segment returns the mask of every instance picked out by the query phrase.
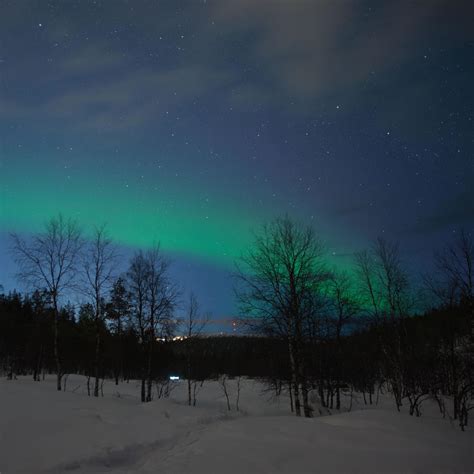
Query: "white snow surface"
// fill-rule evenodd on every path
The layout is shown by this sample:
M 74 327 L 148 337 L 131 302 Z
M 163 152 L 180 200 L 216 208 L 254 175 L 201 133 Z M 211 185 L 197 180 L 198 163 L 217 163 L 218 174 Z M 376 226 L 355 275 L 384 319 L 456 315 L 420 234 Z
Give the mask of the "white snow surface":
M 232 410 L 228 413 L 223 392 L 216 381 L 206 382 L 198 395 L 197 407 L 186 406 L 186 381 L 178 382 L 168 399 L 158 399 L 143 405 L 139 400 L 139 388 L 137 382 L 121 383 L 117 388 L 111 380 L 104 383 L 104 398 L 87 397 L 85 376 L 70 375 L 65 392 L 56 392 L 54 376 L 48 376 L 44 382 L 34 382 L 27 376 L 11 381 L 0 379 L 0 473 L 181 473 L 387 473 L 474 473 L 474 431 L 470 429 L 463 433 L 457 426 L 441 416 L 434 406 L 424 405 L 424 415 L 418 418 L 394 411 L 391 400 L 383 398 L 375 408 L 356 403 L 351 411 L 308 419 L 292 417 L 286 397 L 273 398 L 258 381 L 241 380 L 240 412 L 235 411 L 236 381 L 228 381 Z

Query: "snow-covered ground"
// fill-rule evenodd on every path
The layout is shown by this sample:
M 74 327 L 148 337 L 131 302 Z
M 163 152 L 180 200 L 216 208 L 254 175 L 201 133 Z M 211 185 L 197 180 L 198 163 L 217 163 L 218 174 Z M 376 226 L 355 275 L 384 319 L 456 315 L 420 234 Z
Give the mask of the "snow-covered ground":
M 169 399 L 159 399 L 147 404 L 141 404 L 138 399 L 139 390 L 135 382 L 123 383 L 117 387 L 109 380 L 104 385 L 104 397 L 97 399 L 86 395 L 85 377 L 71 375 L 67 381 L 67 392 L 55 392 L 54 376 L 40 383 L 23 377 L 13 381 L 0 380 L 0 474 L 52 472 L 93 473 L 106 472 L 129 473 L 250 473 L 254 472 L 285 473 L 329 472 L 396 473 L 474 472 L 474 431 L 461 432 L 458 427 L 441 418 L 434 407 L 425 407 L 426 414 L 420 418 L 396 413 L 389 401 L 382 399 L 378 407 L 366 409 L 357 406 L 350 412 L 309 419 L 290 416 L 287 399 L 272 400 L 269 393 L 262 394 L 262 386 L 258 381 L 242 380 L 239 412 L 227 410 L 224 394 L 217 382 L 207 382 L 199 393 L 197 407 L 187 407 L 185 381 L 178 382 Z M 230 404 L 235 405 L 235 381 L 230 381 Z

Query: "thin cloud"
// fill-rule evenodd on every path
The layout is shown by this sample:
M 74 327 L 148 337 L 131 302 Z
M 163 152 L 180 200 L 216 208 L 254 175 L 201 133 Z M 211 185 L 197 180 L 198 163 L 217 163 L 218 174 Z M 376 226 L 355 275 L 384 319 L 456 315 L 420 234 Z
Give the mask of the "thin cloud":
M 353 2 L 313 2 L 309 1 L 285 2 L 238 0 L 240 1 L 214 3 L 217 20 L 232 32 L 253 31 L 255 38 L 253 47 L 248 53 L 258 63 L 262 64 L 277 88 L 284 90 L 291 97 L 306 100 L 359 83 L 371 76 L 374 72 L 378 74 L 399 65 L 412 56 L 406 53 L 423 38 L 431 24 L 437 25 L 439 35 L 443 34 L 444 29 L 455 26 L 460 43 L 469 33 L 469 18 L 474 12 L 473 3 L 439 1 L 408 3 L 395 2 L 362 6 Z M 459 20 L 459 11 L 464 11 L 465 15 Z
M 201 97 L 212 93 L 216 100 L 244 109 L 295 101 L 299 105 L 293 109 L 302 113 L 316 100 L 348 92 L 373 75 L 389 71 L 413 59 L 410 51 L 425 38 L 429 25 L 436 25 L 441 36 L 446 28 L 457 30 L 453 41 L 461 43 L 469 36 L 469 23 L 474 7 L 468 2 L 448 2 L 438 1 L 410 3 L 357 4 L 353 2 L 271 1 L 238 0 L 184 5 L 195 20 L 186 29 L 182 51 L 173 56 L 172 63 L 161 63 L 159 52 L 162 38 L 174 38 L 180 43 L 182 35 L 163 4 L 138 2 L 131 14 L 126 4 L 106 2 L 100 7 L 103 14 L 110 11 L 101 27 L 91 22 L 90 32 L 80 32 L 73 13 L 59 7 L 55 20 L 45 23 L 44 38 L 40 35 L 38 41 L 58 42 L 58 48 L 52 50 L 50 67 L 44 69 L 44 52 L 39 53 L 28 44 L 23 44 L 25 54 L 20 58 L 5 57 L 1 66 L 5 73 L 0 96 L 0 119 L 69 120 L 79 127 L 104 127 L 113 130 L 156 122 L 167 107 L 191 104 Z M 150 39 L 146 48 L 127 48 L 127 55 L 123 54 L 122 39 L 113 39 L 110 33 L 117 25 L 117 19 L 132 14 L 133 26 L 126 32 L 132 41 L 145 33 Z M 10 24 L 5 26 L 9 41 L 15 41 L 22 29 L 34 27 L 19 13 L 25 10 L 7 5 Z M 43 73 L 31 84 L 26 78 L 33 68 Z M 91 47 L 73 40 L 80 36 L 90 38 Z M 234 46 L 244 39 L 247 46 L 245 51 Z M 93 19 L 95 10 L 91 7 L 84 15 Z M 145 60 L 148 54 L 156 55 L 156 62 Z M 20 3 L 34 9 L 37 2 Z M 11 87 L 15 83 L 25 87 Z

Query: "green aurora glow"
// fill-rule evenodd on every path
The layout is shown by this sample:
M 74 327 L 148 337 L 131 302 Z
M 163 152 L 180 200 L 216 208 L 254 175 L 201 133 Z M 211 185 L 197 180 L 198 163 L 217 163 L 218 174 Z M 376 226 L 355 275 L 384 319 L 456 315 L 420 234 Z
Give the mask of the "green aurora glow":
M 3 227 L 26 233 L 38 231 L 47 219 L 59 213 L 76 219 L 87 230 L 105 223 L 111 236 L 118 244 L 144 248 L 159 242 L 165 251 L 197 257 L 209 262 L 227 267 L 251 244 L 254 231 L 263 223 L 283 213 L 269 205 L 252 208 L 251 201 L 231 190 L 224 196 L 209 185 L 207 191 L 212 204 L 204 206 L 202 199 L 197 198 L 202 194 L 202 184 L 190 181 L 182 189 L 150 175 L 134 181 L 125 179 L 123 171 L 114 174 L 109 170 L 107 176 L 89 173 L 86 166 L 72 170 L 62 169 L 58 166 L 40 166 L 40 160 L 30 165 L 28 174 L 23 173 L 21 155 L 14 162 L 3 170 L 3 185 L 0 193 L 2 208 L 1 218 Z M 327 232 L 323 236 L 331 244 L 330 236 Z

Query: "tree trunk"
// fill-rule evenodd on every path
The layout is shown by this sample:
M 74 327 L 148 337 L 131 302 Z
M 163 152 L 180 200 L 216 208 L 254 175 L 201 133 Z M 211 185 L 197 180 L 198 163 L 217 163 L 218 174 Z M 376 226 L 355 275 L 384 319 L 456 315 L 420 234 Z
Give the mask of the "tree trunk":
M 53 342 L 54 346 L 53 348 L 56 367 L 57 375 L 57 390 L 61 392 L 61 384 L 62 380 L 61 365 L 59 353 L 59 310 L 57 304 L 56 296 L 53 294 L 54 318 L 54 340 Z
M 9 368 L 7 376 L 7 380 L 12 380 L 13 378 L 13 362 L 11 357 L 9 356 L 8 355 L 7 363 Z
M 239 376 L 237 380 L 237 388 L 236 405 L 236 410 L 239 411 L 240 411 L 239 405 L 240 397 L 240 387 L 241 377 Z
M 304 413 L 305 417 L 312 417 L 312 411 L 313 411 L 309 403 L 308 391 L 307 384 L 306 380 L 303 378 L 301 382 L 302 391 L 303 403 Z
M 303 403 L 303 409 L 305 417 L 312 417 L 312 413 L 313 411 L 310 405 L 309 400 L 309 393 L 307 380 L 305 376 L 304 363 L 303 365 L 302 357 L 298 356 L 298 377 L 300 381 Z
M 321 379 L 319 382 L 318 389 L 319 395 L 321 402 L 322 407 L 326 407 L 324 391 L 323 380 L 321 377 Z
M 145 387 L 146 381 L 144 377 L 143 377 L 141 381 L 141 401 L 144 402 L 146 401 L 146 385 Z
M 289 384 L 289 388 L 290 404 L 291 411 L 293 414 L 294 410 L 293 396 L 292 389 L 292 385 L 290 380 Z
M 197 396 L 196 398 L 197 392 L 197 381 L 194 381 L 193 386 L 193 406 L 196 406 L 197 400 Z M 200 386 L 202 388 L 204 381 L 205 380 L 201 381 Z
M 187 383 L 188 389 L 188 405 L 191 406 L 192 402 L 192 396 L 191 385 L 191 381 L 188 377 Z
M 152 359 L 153 355 L 152 350 L 153 352 L 152 346 L 153 342 L 152 340 L 149 344 L 148 356 L 147 373 L 147 387 L 146 402 L 151 402 L 152 398 Z
M 124 373 L 123 352 L 122 329 L 122 323 L 121 318 L 119 315 L 117 324 L 118 340 L 118 357 L 119 361 L 118 364 L 118 369 L 116 373 L 115 381 L 115 385 L 118 385 L 119 379 L 119 377 L 122 377 L 122 381 L 124 376 L 123 371 Z
M 187 360 L 186 367 L 187 375 L 188 395 L 188 405 L 191 406 L 192 402 L 192 397 L 191 384 L 192 386 L 191 379 L 191 358 L 189 344 L 189 338 L 187 342 L 186 340 L 187 346 Z
M 289 352 L 291 375 L 291 384 L 293 388 L 295 412 L 296 416 L 301 416 L 301 410 L 299 393 L 298 380 L 298 375 L 297 364 L 295 358 L 295 351 L 293 343 L 290 338 L 289 343 Z
M 99 386 L 100 364 L 100 332 L 99 321 L 100 321 L 98 317 L 96 317 L 96 336 L 95 359 L 95 377 L 94 392 L 94 396 L 97 397 L 99 396 Z
M 42 364 L 43 352 L 43 346 L 41 343 L 39 350 L 37 360 L 37 362 L 35 366 L 34 373 L 33 377 L 34 381 L 40 381 L 40 376 Z

